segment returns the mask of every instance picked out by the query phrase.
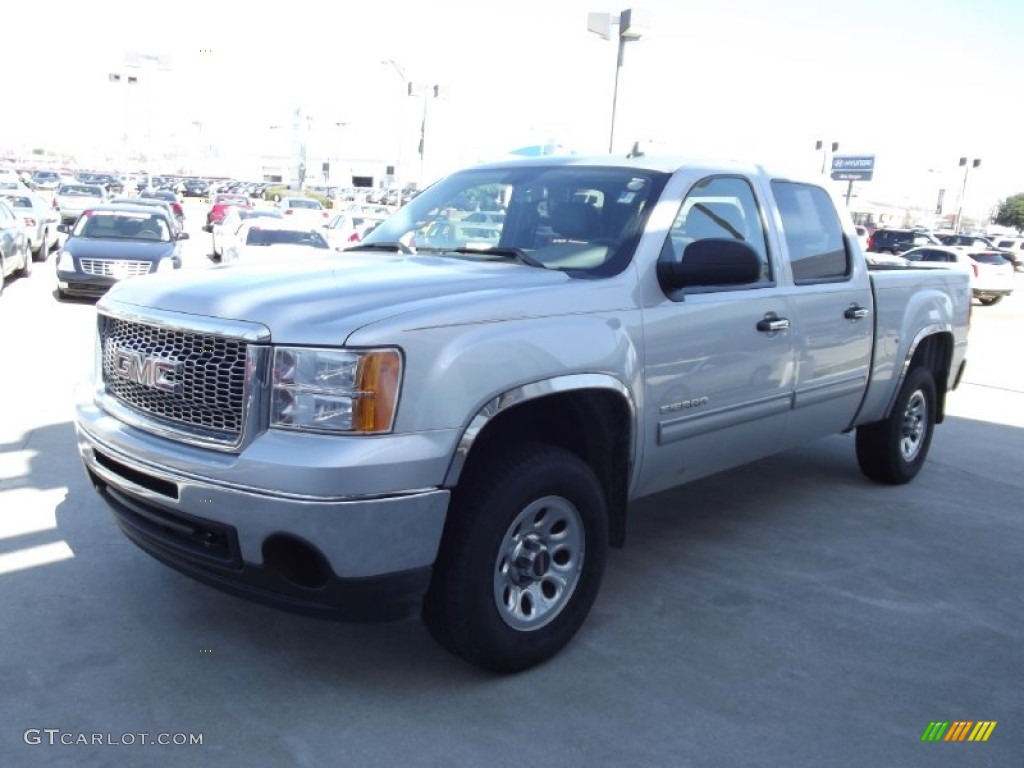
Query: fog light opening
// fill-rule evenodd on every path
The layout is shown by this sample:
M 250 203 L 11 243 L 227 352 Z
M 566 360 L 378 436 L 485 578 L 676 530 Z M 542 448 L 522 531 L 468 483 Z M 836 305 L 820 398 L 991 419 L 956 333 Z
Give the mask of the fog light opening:
M 326 586 L 330 577 L 330 569 L 324 557 L 316 548 L 297 538 L 286 534 L 274 534 L 264 541 L 262 551 L 265 567 L 274 572 L 293 585 L 308 589 L 319 589 Z

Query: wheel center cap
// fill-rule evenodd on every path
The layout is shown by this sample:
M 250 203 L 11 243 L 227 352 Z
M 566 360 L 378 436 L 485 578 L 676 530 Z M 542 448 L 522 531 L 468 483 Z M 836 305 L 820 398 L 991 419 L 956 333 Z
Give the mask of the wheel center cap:
M 533 536 L 522 541 L 515 556 L 513 566 L 514 580 L 521 585 L 540 580 L 547 572 L 551 563 L 550 553 L 541 541 Z

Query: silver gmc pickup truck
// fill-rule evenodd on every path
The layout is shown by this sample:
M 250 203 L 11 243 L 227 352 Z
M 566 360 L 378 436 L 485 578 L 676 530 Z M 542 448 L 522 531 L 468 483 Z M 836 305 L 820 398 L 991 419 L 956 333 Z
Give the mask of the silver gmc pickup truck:
M 956 387 L 964 370 L 971 298 L 968 274 L 954 270 L 868 269 L 850 218 L 818 179 L 803 182 L 754 165 L 608 156 L 525 159 L 460 170 L 429 187 L 350 250 L 295 263 L 234 266 L 137 278 L 117 284 L 97 305 L 96 375 L 77 411 L 78 444 L 88 475 L 126 536 L 154 557 L 204 583 L 281 608 L 332 618 L 375 620 L 420 614 L 441 646 L 474 664 L 503 673 L 525 669 L 556 654 L 581 627 L 596 597 L 610 546 L 623 546 L 630 501 L 829 435 L 856 430 L 856 457 L 865 475 L 884 484 L 908 483 L 922 467 L 948 391 Z

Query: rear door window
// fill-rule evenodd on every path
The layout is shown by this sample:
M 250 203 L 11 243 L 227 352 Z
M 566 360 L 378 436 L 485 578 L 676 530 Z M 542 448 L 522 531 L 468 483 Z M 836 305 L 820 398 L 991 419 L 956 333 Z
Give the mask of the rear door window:
M 827 192 L 822 188 L 801 183 L 775 180 L 770 184 L 777 203 L 790 259 L 794 280 L 798 284 L 819 281 L 834 281 L 848 279 L 852 273 L 851 261 L 844 242 L 842 228 L 838 214 Z

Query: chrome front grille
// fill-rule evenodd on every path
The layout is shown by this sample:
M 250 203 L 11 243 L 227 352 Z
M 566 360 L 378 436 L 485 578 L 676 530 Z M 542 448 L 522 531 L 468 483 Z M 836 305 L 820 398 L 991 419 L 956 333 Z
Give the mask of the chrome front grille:
M 138 261 L 83 258 L 79 260 L 81 269 L 85 274 L 123 278 L 145 275 L 149 273 L 152 265 L 150 261 Z
M 256 358 L 246 340 L 216 334 L 200 332 L 100 315 L 102 378 L 105 393 L 120 404 L 140 414 L 186 434 L 229 445 L 240 443 L 245 423 L 248 387 L 247 378 Z M 157 377 L 153 373 L 158 367 L 161 371 Z

